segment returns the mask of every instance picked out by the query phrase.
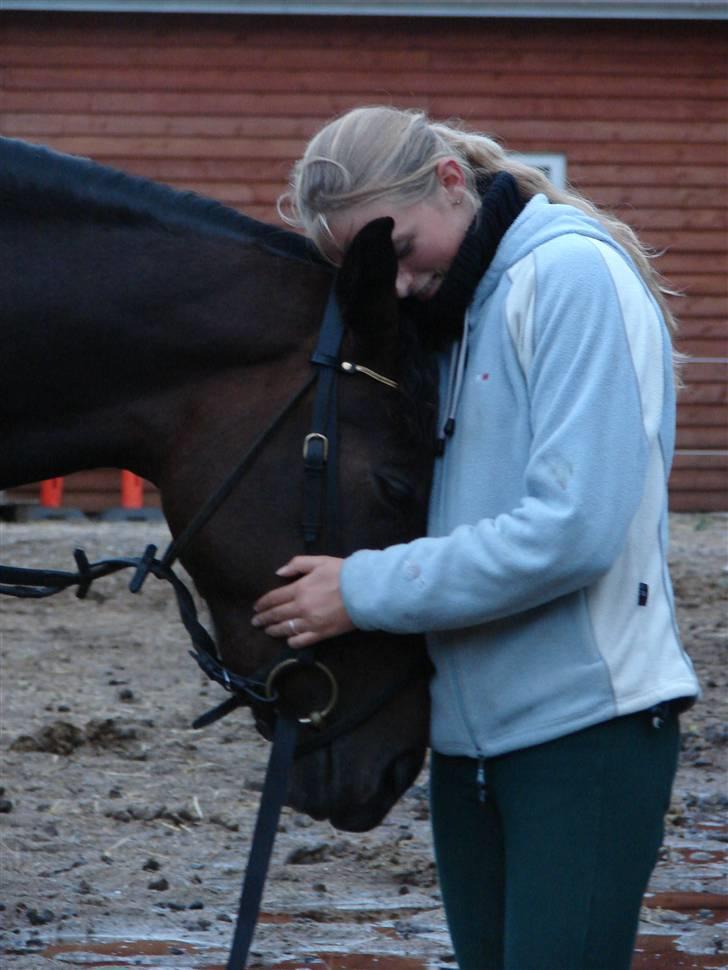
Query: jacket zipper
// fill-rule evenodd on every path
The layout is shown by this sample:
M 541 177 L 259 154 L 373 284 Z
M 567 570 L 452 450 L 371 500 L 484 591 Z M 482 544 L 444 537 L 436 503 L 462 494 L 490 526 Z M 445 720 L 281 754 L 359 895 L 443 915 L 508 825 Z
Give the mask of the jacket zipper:
M 444 519 L 443 510 L 445 502 L 444 485 L 445 441 L 453 434 L 455 425 L 455 415 L 461 395 L 468 348 L 469 330 L 469 310 L 465 318 L 463 332 L 460 342 L 452 348 L 445 399 L 444 420 L 438 436 L 438 456 L 441 460 L 436 463 L 433 491 L 439 490 L 439 500 L 437 512 L 436 534 L 441 533 Z M 457 670 L 451 669 L 450 674 L 452 686 L 456 693 L 459 710 L 467 731 L 477 752 L 476 785 L 478 803 L 485 803 L 487 796 L 487 784 L 485 766 L 485 757 L 480 753 L 475 734 L 466 711 L 459 685 Z M 453 664 L 451 659 L 447 665 Z
M 486 802 L 487 796 L 487 785 L 485 767 L 485 760 L 483 756 L 479 756 L 477 761 L 476 782 L 476 786 L 478 794 L 478 801 L 482 804 Z

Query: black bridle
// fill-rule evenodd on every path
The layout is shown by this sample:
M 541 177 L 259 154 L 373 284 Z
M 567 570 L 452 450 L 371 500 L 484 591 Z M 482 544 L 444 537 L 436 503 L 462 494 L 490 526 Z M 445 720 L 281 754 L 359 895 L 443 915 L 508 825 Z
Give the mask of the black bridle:
M 279 817 L 286 797 L 290 770 L 294 759 L 326 746 L 368 720 L 408 684 L 430 675 L 429 663 L 424 659 L 403 677 L 392 683 L 372 703 L 326 727 L 326 721 L 338 701 L 338 683 L 328 667 L 316 659 L 312 649 L 294 651 L 287 648 L 271 665 L 249 677 L 231 671 L 220 661 L 215 642 L 199 620 L 193 596 L 172 568 L 186 547 L 228 498 L 280 424 L 316 384 L 311 427 L 303 442 L 304 487 L 302 528 L 304 549 L 308 554 L 322 551 L 324 535 L 328 551 L 337 552 L 337 377 L 341 374 L 362 374 L 395 389 L 396 382 L 364 366 L 341 360 L 343 324 L 332 286 L 326 307 L 317 345 L 311 359 L 315 369 L 247 449 L 238 464 L 158 559 L 156 546 L 148 545 L 140 557 L 106 559 L 91 564 L 83 550 L 75 549 L 76 572 L 0 566 L 0 593 L 25 598 L 43 598 L 77 586 L 76 596 L 83 600 L 95 580 L 128 568 L 135 570 L 128 587 L 133 594 L 140 591 L 149 573 L 172 584 L 180 615 L 193 645 L 192 655 L 206 675 L 224 688 L 231 696 L 192 723 L 194 728 L 202 728 L 242 706 L 249 706 L 258 720 L 275 716 L 273 743 L 243 885 L 237 921 L 227 970 L 244 970 L 256 923 Z M 302 715 L 286 705 L 281 686 L 289 675 L 304 668 L 322 677 L 329 697 L 322 708 Z M 302 724 L 314 726 L 315 733 L 300 742 L 299 731 Z

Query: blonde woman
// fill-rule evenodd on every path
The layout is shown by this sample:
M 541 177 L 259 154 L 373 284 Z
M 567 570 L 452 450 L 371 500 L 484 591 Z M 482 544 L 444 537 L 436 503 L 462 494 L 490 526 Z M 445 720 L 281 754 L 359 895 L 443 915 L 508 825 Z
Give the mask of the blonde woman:
M 294 169 L 289 201 L 294 219 L 332 262 L 338 262 L 358 230 L 375 218 L 389 215 L 398 263 L 397 294 L 416 307 L 420 322 L 441 349 L 441 423 L 427 537 L 400 546 L 358 552 L 347 558 L 296 557 L 278 572 L 291 582 L 259 599 L 253 623 L 297 649 L 355 628 L 426 633 L 432 658 L 431 789 L 434 844 L 446 913 L 460 970 L 628 970 L 642 896 L 656 859 L 678 754 L 678 714 L 697 694 L 696 677 L 678 636 L 667 564 L 667 480 L 673 448 L 675 414 L 673 324 L 660 280 L 633 231 L 574 193 L 555 189 L 541 172 L 514 159 L 489 137 L 431 121 L 421 112 L 375 107 L 354 110 L 320 130 Z

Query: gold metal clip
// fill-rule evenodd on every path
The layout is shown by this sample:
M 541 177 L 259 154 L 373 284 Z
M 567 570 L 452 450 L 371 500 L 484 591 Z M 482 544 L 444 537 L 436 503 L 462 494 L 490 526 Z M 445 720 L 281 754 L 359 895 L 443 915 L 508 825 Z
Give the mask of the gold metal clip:
M 342 361 L 340 366 L 343 371 L 347 373 L 359 373 L 395 389 L 398 387 L 398 383 L 392 379 L 388 378 L 369 368 L 361 365 L 346 361 Z

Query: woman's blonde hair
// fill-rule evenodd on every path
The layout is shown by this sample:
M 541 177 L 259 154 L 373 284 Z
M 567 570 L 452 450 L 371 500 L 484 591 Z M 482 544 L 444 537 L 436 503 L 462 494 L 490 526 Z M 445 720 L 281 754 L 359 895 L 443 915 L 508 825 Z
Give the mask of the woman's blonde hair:
M 330 258 L 332 240 L 328 220 L 332 214 L 382 199 L 401 205 L 413 205 L 429 197 L 438 186 L 437 163 L 444 158 L 456 158 L 466 179 L 466 191 L 476 207 L 480 206 L 475 184 L 478 174 L 493 175 L 500 171 L 507 171 L 516 179 L 522 196 L 527 199 L 541 192 L 552 202 L 570 204 L 598 221 L 618 244 L 627 251 L 662 311 L 671 335 L 677 334 L 677 324 L 666 299 L 674 294 L 650 261 L 657 255 L 640 241 L 634 231 L 622 221 L 600 209 L 572 189 L 561 189 L 553 185 L 542 171 L 517 159 L 491 137 L 464 129 L 461 125 L 431 122 L 423 111 L 374 106 L 357 108 L 330 122 L 311 139 L 302 158 L 294 165 L 289 191 L 279 198 L 278 213 L 290 225 L 301 228 L 326 257 Z M 676 370 L 683 356 L 673 352 Z

